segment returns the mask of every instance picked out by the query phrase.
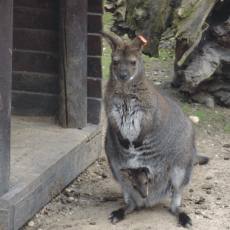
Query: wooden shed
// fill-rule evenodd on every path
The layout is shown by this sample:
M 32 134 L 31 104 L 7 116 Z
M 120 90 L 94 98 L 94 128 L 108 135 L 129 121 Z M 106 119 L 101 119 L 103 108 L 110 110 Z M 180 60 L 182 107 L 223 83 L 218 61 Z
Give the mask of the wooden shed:
M 101 150 L 101 132 L 99 123 L 101 102 L 101 79 L 102 75 L 101 66 L 101 40 L 103 0 L 48 0 L 0 0 L 0 7 L 0 230 L 13 230 L 18 229 L 22 226 L 53 197 L 57 194 L 97 158 Z

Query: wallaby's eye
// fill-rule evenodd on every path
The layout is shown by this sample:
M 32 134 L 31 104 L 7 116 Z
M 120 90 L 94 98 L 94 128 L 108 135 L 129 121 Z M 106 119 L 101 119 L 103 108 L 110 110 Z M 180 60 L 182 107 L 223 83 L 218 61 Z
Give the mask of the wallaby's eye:
M 131 65 L 135 66 L 136 65 L 136 61 L 135 60 L 131 60 L 133 61 L 130 61 Z
M 119 64 L 119 60 L 113 60 L 113 65 L 115 65 L 115 66 Z

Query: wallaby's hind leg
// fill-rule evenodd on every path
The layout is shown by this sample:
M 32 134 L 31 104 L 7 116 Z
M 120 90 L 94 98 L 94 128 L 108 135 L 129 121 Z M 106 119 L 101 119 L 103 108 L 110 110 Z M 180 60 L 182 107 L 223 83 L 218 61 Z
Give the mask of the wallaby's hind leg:
M 178 221 L 181 226 L 186 227 L 193 224 L 192 223 L 191 218 L 184 212 L 180 209 L 182 197 L 183 184 L 185 179 L 185 169 L 183 169 L 176 167 L 173 171 L 171 179 L 172 181 L 172 187 L 173 191 L 172 195 L 171 206 L 170 208 L 172 213 L 178 217 Z
M 178 211 L 178 209 L 181 205 L 181 198 L 182 200 L 181 192 L 179 191 L 175 191 L 174 189 L 172 196 L 171 205 L 170 209 L 173 214 L 176 214 Z
M 181 200 L 182 196 L 181 195 L 181 191 L 175 191 L 174 189 L 172 197 L 171 208 L 170 208 L 172 213 L 178 217 L 178 221 L 181 226 L 186 227 L 189 225 L 192 225 L 192 223 L 191 219 L 185 212 L 180 209 L 181 204 Z

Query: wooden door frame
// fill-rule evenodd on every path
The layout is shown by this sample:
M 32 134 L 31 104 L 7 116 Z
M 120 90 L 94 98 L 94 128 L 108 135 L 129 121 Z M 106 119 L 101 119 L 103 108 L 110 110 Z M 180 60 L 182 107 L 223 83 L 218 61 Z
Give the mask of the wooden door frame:
M 82 128 L 86 126 L 87 122 L 87 0 L 60 0 L 60 71 L 60 84 L 61 88 L 59 106 L 59 121 L 63 127 L 74 128 Z
M 0 196 L 7 192 L 9 188 L 10 166 L 10 131 L 11 125 L 10 127 L 11 113 L 11 92 L 12 70 L 12 47 L 13 17 L 13 0 L 1 0 L 0 3 L 0 64 Z

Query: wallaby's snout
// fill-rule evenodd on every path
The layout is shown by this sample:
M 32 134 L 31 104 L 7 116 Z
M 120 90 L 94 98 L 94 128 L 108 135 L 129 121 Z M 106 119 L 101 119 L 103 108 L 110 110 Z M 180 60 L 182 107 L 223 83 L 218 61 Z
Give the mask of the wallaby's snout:
M 121 80 L 124 81 L 124 80 L 128 80 L 130 74 L 129 73 L 128 69 L 124 66 L 124 67 L 119 70 L 121 71 L 117 71 L 118 73 L 117 77 Z
M 127 80 L 129 76 L 127 71 L 124 71 L 120 73 L 119 78 L 121 80 Z

